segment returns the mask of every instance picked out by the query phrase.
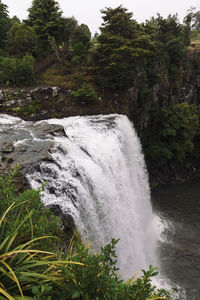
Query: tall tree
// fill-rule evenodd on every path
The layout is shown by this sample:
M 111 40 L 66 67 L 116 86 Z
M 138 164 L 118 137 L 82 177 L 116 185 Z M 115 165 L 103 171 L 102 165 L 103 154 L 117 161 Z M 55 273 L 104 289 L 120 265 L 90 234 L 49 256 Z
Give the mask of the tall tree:
M 62 12 L 60 9 L 58 2 L 57 2 L 53 0 L 33 0 L 32 5 L 28 10 L 29 12 L 28 19 L 24 21 L 28 24 L 28 25 L 33 27 L 38 36 L 39 40 L 40 40 L 42 45 L 41 45 L 44 50 L 47 50 L 49 46 L 49 38 L 51 38 L 55 39 L 56 43 L 59 43 L 61 39 L 62 32 L 62 28 L 63 24 L 61 20 Z
M 173 15 L 170 15 L 165 19 L 158 14 L 158 17 L 155 19 L 154 20 L 158 30 L 158 38 L 161 42 L 165 43 L 173 39 L 178 38 L 182 35 L 181 30 L 182 32 L 182 27 L 180 23 L 179 22 L 177 14 Z
M 139 25 L 136 21 L 132 19 L 132 13 L 129 13 L 126 8 L 120 6 L 114 9 L 108 8 L 102 10 L 104 22 L 100 28 L 101 32 L 97 39 L 96 48 L 94 52 L 94 62 L 99 82 L 103 86 L 113 89 L 122 90 L 132 86 L 134 79 L 134 75 L 137 71 L 136 70 L 139 63 L 147 55 L 151 52 L 150 49 L 153 45 L 151 45 L 151 41 L 148 36 L 143 34 Z
M 0 49 L 4 49 L 7 44 L 8 40 L 8 34 L 10 21 L 8 15 L 7 5 L 3 4 L 1 0 L 0 1 Z
M 14 22 L 14 23 L 10 30 L 10 50 L 11 54 L 15 54 L 19 57 L 23 57 L 26 53 L 32 54 L 34 51 L 34 46 L 35 48 L 38 42 L 38 39 L 36 34 L 34 28 L 31 27 L 23 23 Z
M 78 26 L 72 35 L 71 41 L 73 50 L 73 54 L 82 57 L 85 55 L 89 47 L 91 38 L 91 33 L 87 25 L 86 24 L 82 24 Z
M 188 20 L 188 18 L 190 22 L 193 30 L 196 30 L 199 34 L 200 32 L 200 11 L 195 7 L 191 7 L 188 12 L 187 17 L 186 15 L 185 20 Z

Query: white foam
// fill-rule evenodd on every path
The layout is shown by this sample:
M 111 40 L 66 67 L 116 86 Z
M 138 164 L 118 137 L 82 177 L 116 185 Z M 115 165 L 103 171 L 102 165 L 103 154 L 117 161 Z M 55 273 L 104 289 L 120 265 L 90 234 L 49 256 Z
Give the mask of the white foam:
M 12 125 L 16 124 L 20 122 L 21 122 L 23 121 L 19 118 L 10 116 L 11 115 L 4 114 L 0 114 L 0 125 Z

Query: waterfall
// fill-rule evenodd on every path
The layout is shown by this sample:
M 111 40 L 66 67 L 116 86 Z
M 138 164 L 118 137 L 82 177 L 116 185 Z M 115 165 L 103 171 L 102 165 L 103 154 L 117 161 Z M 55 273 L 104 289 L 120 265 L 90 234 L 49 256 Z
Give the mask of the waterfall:
M 124 278 L 128 278 L 142 268 L 148 268 L 149 264 L 154 262 L 154 240 L 152 224 L 152 211 L 150 201 L 150 195 L 148 183 L 148 178 L 140 143 L 133 126 L 126 116 L 120 115 L 112 115 L 102 116 L 74 117 L 66 118 L 61 120 L 57 119 L 47 120 L 51 124 L 58 124 L 64 126 L 67 137 L 54 137 L 55 146 L 51 154 L 53 162 L 43 162 L 39 170 L 27 176 L 33 187 L 38 187 L 44 179 L 48 182 L 47 187 L 43 194 L 43 200 L 45 204 L 59 204 L 63 211 L 72 215 L 78 230 L 85 241 L 90 242 L 93 248 L 98 249 L 111 241 L 111 238 L 119 238 L 117 249 L 120 271 Z
M 0 115 L 1 126 L 0 131 L 1 137 L 0 141 L 14 142 L 14 147 L 17 153 L 16 160 L 27 161 L 33 165 L 32 170 L 27 172 L 27 178 L 33 188 L 41 187 L 41 183 L 47 181 L 42 200 L 45 205 L 52 204 L 58 204 L 63 212 L 71 215 L 81 236 L 85 242 L 90 242 L 93 249 L 98 250 L 113 238 L 120 239 L 117 245 L 118 264 L 123 278 L 129 278 L 142 268 L 147 269 L 149 264 L 158 265 L 155 261 L 155 238 L 153 233 L 152 214 L 148 178 L 140 143 L 136 133 L 131 123 L 126 116 L 115 114 L 111 115 L 105 115 L 81 117 L 73 117 L 61 119 L 53 119 L 34 123 L 21 121 L 21 119 Z M 63 125 L 66 135 L 53 134 L 54 136 L 37 132 L 42 128 L 51 124 Z M 48 159 L 41 159 L 38 167 L 34 167 L 34 158 L 42 152 L 45 146 L 48 151 Z

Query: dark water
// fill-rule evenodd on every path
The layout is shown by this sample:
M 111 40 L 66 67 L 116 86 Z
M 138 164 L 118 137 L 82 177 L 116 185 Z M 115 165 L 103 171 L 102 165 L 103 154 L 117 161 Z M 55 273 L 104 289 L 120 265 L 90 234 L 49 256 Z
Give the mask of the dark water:
M 160 250 L 160 257 L 162 270 L 170 280 L 185 288 L 187 297 L 187 300 L 200 300 L 200 183 L 199 185 L 179 186 L 173 186 L 157 191 L 152 194 L 152 199 L 154 210 L 155 211 L 167 220 L 168 226 L 165 231 L 164 241 L 161 243 Z

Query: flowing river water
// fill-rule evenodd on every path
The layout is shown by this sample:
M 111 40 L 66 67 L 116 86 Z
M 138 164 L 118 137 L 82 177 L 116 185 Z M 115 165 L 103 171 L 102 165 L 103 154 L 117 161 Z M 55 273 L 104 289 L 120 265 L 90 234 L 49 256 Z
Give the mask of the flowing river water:
M 193 185 L 169 186 L 153 193 L 152 196 L 153 209 L 160 217 L 163 223 L 164 229 L 161 238 L 159 249 L 160 262 L 162 271 L 172 282 L 176 282 L 180 287 L 186 291 L 186 300 L 200 300 L 200 184 Z

